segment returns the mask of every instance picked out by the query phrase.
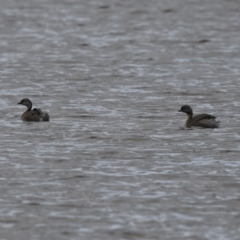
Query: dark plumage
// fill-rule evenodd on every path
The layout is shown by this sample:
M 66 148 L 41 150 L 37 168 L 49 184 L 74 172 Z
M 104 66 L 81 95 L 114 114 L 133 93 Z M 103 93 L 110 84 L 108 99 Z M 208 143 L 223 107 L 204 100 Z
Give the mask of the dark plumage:
M 24 121 L 31 122 L 48 121 L 49 121 L 50 118 L 47 112 L 42 112 L 42 110 L 38 108 L 34 108 L 32 111 L 32 103 L 29 98 L 24 98 L 17 104 L 25 105 L 27 108 L 27 110 L 22 114 L 21 119 Z
M 215 120 L 216 118 L 217 117 L 207 114 L 200 114 L 193 117 L 193 113 L 192 108 L 188 105 L 183 105 L 179 111 L 179 112 L 183 112 L 187 114 L 187 118 L 185 124 L 186 127 L 190 127 L 195 126 L 206 128 L 218 128 L 219 126 L 219 122 Z

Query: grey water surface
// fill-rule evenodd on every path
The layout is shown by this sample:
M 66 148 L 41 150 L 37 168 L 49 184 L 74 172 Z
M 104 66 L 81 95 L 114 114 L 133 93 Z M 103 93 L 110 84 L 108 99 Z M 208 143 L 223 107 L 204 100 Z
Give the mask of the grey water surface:
M 0 240 L 16 240 L 123 239 L 200 240 L 239 240 L 240 232 L 240 41 L 240 1 L 208 0 L 128 0 L 9 0 L 0 2 L 0 129 Z M 200 129 L 182 130 L 186 116 L 178 111 L 183 104 L 190 104 L 195 113 L 208 113 L 217 116 L 221 122 L 220 129 Z M 19 119 L 25 108 L 16 104 L 24 97 L 30 98 L 34 106 L 49 112 L 52 121 L 44 123 L 25 123 Z

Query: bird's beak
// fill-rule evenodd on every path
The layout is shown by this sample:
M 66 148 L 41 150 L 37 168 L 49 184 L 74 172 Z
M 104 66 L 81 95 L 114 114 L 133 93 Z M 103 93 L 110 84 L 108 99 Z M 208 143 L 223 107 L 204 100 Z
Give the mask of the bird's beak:
M 21 102 L 20 102 L 17 104 L 21 104 Z
M 179 111 L 178 109 L 178 112 L 182 112 L 181 108 Z

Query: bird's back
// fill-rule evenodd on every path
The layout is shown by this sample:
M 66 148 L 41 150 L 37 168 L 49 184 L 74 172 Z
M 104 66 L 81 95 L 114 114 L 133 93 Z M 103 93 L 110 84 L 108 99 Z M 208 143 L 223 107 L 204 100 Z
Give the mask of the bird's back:
M 21 119 L 25 121 L 31 122 L 48 121 L 49 121 L 50 117 L 49 117 L 48 113 L 40 111 L 42 110 L 38 108 L 33 108 L 35 109 L 26 112 L 22 114 Z
M 197 126 L 207 128 L 215 128 L 219 127 L 219 123 L 220 122 L 216 121 L 216 117 L 212 115 L 206 114 L 199 114 L 192 118 L 192 119 L 189 124 L 191 126 Z

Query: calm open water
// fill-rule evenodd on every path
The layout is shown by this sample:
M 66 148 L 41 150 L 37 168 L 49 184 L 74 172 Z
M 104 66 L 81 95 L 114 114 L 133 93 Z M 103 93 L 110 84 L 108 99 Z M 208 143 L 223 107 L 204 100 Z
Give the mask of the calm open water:
M 239 240 L 240 232 L 240 80 L 240 6 L 239 1 L 209 0 L 171 0 L 167 1 L 159 0 L 100 0 L 10 0 L 0 2 L 0 102 L 1 106 L 0 117 L 1 130 L 0 141 L 0 240 L 78 240 L 138 239 L 183 240 Z M 196 129 L 189 131 L 181 129 L 186 116 L 177 112 L 183 104 L 190 104 L 196 113 L 208 113 L 218 116 L 221 122 L 221 129 Z M 25 108 L 16 104 L 24 97 L 30 98 L 35 106 L 49 112 L 52 120 L 48 123 L 23 123 L 20 117 Z

